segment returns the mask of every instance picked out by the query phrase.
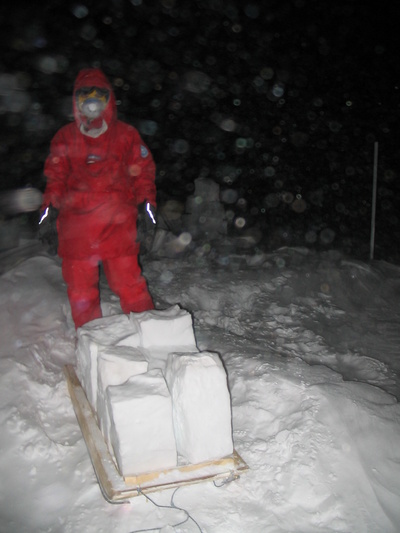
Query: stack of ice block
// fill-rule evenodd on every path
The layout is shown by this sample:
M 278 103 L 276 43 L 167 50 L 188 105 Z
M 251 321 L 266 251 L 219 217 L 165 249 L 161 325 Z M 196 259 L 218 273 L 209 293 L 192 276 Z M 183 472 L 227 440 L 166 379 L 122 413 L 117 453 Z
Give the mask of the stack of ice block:
M 189 353 L 173 353 L 169 355 L 166 371 L 166 378 L 172 398 L 174 429 L 178 453 L 190 463 L 198 463 L 223 457 L 232 453 L 233 449 L 231 419 L 231 402 L 227 384 L 227 376 L 220 359 L 217 354 L 209 352 L 201 352 L 197 354 Z
M 173 467 L 177 465 L 177 453 L 172 422 L 172 408 L 171 397 L 161 370 L 155 370 L 132 377 L 121 386 L 109 386 L 107 396 L 111 417 L 111 431 L 110 438 L 120 471 L 124 474 L 138 474 Z
M 144 349 L 143 352 L 149 364 L 149 369 L 160 368 L 164 370 L 167 362 L 168 354 L 172 352 L 198 352 L 194 334 L 193 323 L 191 315 L 186 311 L 176 305 L 164 310 L 152 310 L 137 314 L 131 313 L 131 319 L 139 333 L 140 341 L 140 346 Z
M 110 433 L 111 426 L 110 409 L 107 404 L 108 387 L 117 387 L 123 384 L 132 377 L 141 374 L 146 373 L 148 369 L 148 363 L 145 359 L 140 349 L 123 346 L 107 346 L 105 347 L 99 347 L 97 365 L 97 395 L 96 410 L 100 428 L 109 447 L 111 446 Z
M 97 415 L 100 428 L 123 476 L 127 476 L 176 466 L 178 453 L 184 462 L 194 463 L 216 459 L 233 452 L 230 398 L 225 370 L 218 355 L 210 352 L 199 352 L 195 340 L 192 317 L 189 313 L 176 305 L 162 311 L 153 310 L 135 314 L 113 316 L 95 320 L 78 329 L 77 360 L 77 372 L 88 399 Z
M 83 327 L 79 328 L 77 334 L 77 347 L 76 351 L 77 361 L 77 373 L 80 380 L 85 391 L 89 402 L 96 412 L 97 392 L 97 376 L 98 352 L 101 347 L 122 346 L 138 347 L 140 343 L 139 333 L 135 324 L 125 315 L 115 315 L 94 320 L 90 322 Z

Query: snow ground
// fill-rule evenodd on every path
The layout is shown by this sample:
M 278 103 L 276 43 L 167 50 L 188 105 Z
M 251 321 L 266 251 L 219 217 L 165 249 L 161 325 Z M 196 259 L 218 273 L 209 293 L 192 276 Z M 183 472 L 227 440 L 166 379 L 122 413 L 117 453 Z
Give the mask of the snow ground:
M 232 399 L 235 448 L 251 468 L 237 481 L 218 487 L 211 482 L 179 488 L 172 502 L 188 512 L 192 518 L 185 522 L 186 514 L 177 508 L 157 507 L 142 496 L 124 504 L 107 504 L 101 493 L 67 391 L 62 365 L 74 362 L 75 333 L 72 325 L 59 259 L 47 255 L 33 242 L 13 254 L 0 254 L 0 357 L 0 474 L 0 532 L 41 532 L 130 533 L 142 531 L 225 533 L 395 533 L 400 531 L 400 388 L 400 268 L 387 263 L 353 261 L 336 252 L 316 253 L 303 249 L 287 248 L 256 256 L 227 253 L 211 258 L 200 254 L 175 258 L 158 257 L 145 261 L 144 270 L 158 309 L 177 303 L 193 314 L 198 348 L 220 352 L 227 370 Z M 118 302 L 103 283 L 102 294 L 105 313 L 119 313 Z M 157 505 L 170 506 L 172 490 L 152 495 Z

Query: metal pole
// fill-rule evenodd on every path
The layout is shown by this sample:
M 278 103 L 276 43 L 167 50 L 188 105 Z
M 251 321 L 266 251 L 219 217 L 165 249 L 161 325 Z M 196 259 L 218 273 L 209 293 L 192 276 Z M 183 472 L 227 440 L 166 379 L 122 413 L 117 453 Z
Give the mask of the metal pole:
M 374 144 L 374 155 L 373 178 L 373 186 L 372 201 L 371 224 L 370 252 L 370 259 L 372 260 L 374 257 L 375 235 L 375 228 L 376 208 L 377 186 L 377 179 L 378 157 L 378 144 L 377 140 Z

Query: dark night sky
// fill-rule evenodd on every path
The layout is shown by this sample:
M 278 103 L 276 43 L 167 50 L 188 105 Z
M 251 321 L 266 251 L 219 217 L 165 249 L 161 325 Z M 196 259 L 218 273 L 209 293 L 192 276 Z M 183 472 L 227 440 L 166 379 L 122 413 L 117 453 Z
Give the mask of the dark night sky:
M 373 143 L 379 141 L 379 171 L 380 181 L 378 211 L 381 232 L 387 241 L 399 240 L 399 84 L 396 46 L 397 20 L 394 4 L 390 13 L 378 4 L 347 0 L 324 2 L 313 0 L 253 1 L 125 0 L 72 2 L 57 0 L 45 3 L 18 2 L 0 8 L 0 111 L 4 124 L 0 136 L 2 189 L 31 183 L 43 188 L 42 167 L 51 137 L 60 126 L 70 119 L 72 82 L 81 66 L 100 66 L 113 82 L 119 103 L 119 117 L 136 125 L 152 150 L 157 163 L 160 197 L 184 197 L 193 190 L 193 180 L 200 176 L 212 177 L 224 188 L 234 188 L 245 202 L 249 222 L 268 227 L 297 226 L 302 234 L 310 227 L 332 227 L 352 247 L 355 234 L 364 242 L 369 228 Z M 281 198 L 301 196 L 307 203 L 307 209 L 299 214 Z

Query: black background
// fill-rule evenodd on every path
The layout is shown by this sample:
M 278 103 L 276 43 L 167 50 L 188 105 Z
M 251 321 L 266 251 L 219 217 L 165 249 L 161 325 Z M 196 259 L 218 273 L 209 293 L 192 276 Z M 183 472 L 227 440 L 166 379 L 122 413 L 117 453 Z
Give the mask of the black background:
M 374 146 L 378 142 L 378 191 L 376 227 L 376 257 L 397 262 L 399 254 L 400 224 L 399 147 L 399 71 L 396 53 L 397 11 L 395 4 L 369 3 L 347 0 L 328 2 L 309 0 L 254 1 L 124 0 L 74 2 L 58 0 L 39 3 L 21 2 L 1 6 L 0 113 L 0 152 L 1 190 L 30 185 L 44 189 L 43 165 L 51 139 L 57 129 L 71 119 L 71 97 L 73 82 L 81 67 L 100 66 L 114 85 L 120 118 L 137 126 L 157 162 L 157 184 L 160 203 L 170 198 L 183 200 L 193 192 L 195 178 L 208 177 L 217 181 L 232 213 L 246 219 L 245 228 L 230 227 L 232 234 L 258 227 L 264 235 L 258 246 L 268 249 L 283 245 L 306 245 L 324 249 L 337 248 L 353 255 L 367 257 L 369 248 Z

